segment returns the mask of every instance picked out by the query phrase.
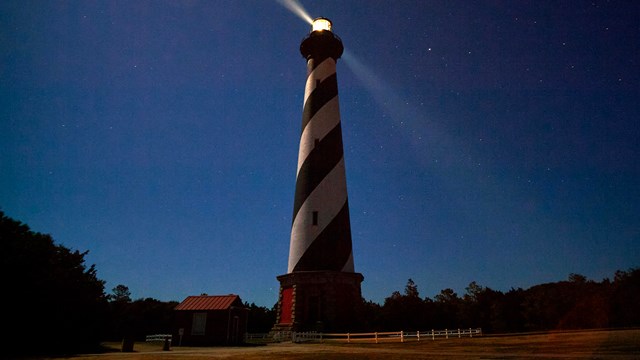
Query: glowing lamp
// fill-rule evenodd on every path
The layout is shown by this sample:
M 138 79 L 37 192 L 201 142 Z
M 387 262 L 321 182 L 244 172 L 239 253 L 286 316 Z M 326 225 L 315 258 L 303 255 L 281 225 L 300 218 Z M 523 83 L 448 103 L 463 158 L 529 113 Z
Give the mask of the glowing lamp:
M 327 57 L 331 57 L 335 60 L 339 59 L 342 54 L 344 49 L 341 40 L 336 34 L 332 32 L 332 22 L 328 19 L 324 17 L 318 17 L 312 21 L 312 31 L 305 37 L 300 46 L 300 51 L 304 58 L 308 60 L 314 57 L 317 61 L 321 61 Z
M 332 25 L 330 20 L 325 18 L 320 17 L 313 20 L 312 25 L 312 31 L 331 31 L 331 27 Z

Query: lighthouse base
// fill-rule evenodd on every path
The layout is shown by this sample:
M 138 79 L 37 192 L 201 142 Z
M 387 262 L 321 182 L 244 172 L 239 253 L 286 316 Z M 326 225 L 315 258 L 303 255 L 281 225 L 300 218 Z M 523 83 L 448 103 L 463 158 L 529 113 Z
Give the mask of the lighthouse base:
M 335 331 L 347 331 L 358 330 L 361 326 L 360 311 L 362 306 L 361 283 L 364 278 L 362 274 L 356 273 L 329 271 L 300 271 L 278 276 L 280 287 L 276 322 L 273 331 L 316 331 L 320 332 Z

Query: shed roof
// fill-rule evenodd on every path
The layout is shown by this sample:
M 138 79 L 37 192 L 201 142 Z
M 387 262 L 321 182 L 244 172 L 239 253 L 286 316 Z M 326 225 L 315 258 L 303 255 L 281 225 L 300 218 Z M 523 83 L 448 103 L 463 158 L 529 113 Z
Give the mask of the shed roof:
M 235 305 L 242 305 L 239 296 L 234 294 L 229 295 L 209 296 L 210 295 L 193 296 L 189 296 L 173 309 L 176 310 L 226 310 L 228 309 L 237 302 L 241 303 Z

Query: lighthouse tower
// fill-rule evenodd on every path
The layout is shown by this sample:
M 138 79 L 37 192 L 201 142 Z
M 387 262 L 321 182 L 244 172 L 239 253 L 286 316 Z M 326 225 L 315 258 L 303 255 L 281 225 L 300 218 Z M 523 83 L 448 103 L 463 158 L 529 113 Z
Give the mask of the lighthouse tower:
M 331 22 L 325 18 L 316 18 L 311 33 L 301 42 L 300 50 L 307 63 L 307 72 L 297 169 L 296 184 L 287 274 L 277 277 L 280 283 L 277 324 L 273 329 L 288 330 L 348 330 L 357 326 L 354 322 L 361 299 L 360 283 L 364 280 L 362 275 L 354 271 L 350 223 L 336 73 L 336 63 L 343 51 L 342 41 L 331 31 Z

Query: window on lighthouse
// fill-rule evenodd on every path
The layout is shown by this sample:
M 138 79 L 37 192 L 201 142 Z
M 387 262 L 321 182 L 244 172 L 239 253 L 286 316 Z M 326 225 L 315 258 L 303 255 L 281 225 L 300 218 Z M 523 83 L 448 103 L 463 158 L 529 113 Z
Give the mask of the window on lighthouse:
M 312 224 L 313 226 L 317 226 L 318 224 L 318 211 L 313 211 L 312 214 Z

